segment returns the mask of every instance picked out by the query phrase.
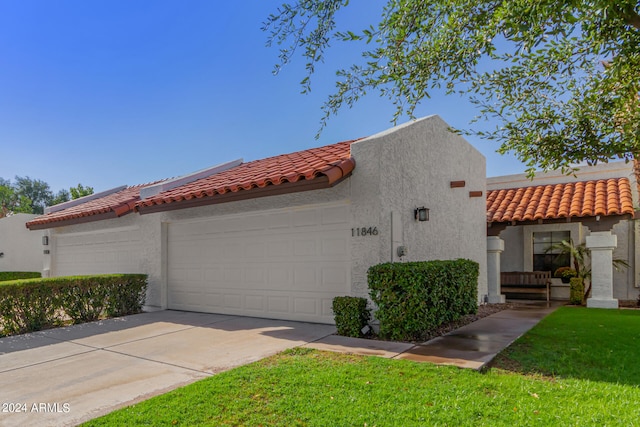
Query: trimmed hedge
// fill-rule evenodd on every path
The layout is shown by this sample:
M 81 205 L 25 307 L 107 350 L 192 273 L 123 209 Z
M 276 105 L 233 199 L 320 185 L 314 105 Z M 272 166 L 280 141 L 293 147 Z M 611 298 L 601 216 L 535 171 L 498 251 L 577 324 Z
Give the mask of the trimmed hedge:
M 74 323 L 81 323 L 96 320 L 102 317 L 116 317 L 140 312 L 145 300 L 147 284 L 147 276 L 142 274 L 112 274 L 108 275 L 74 276 L 20 280 L 0 283 L 0 336 L 19 334 L 59 326 L 70 319 Z
M 463 259 L 449 261 L 436 261 L 397 263 L 386 263 L 370 267 L 368 271 L 368 280 L 371 298 L 378 308 L 375 316 L 380 321 L 380 336 L 385 339 L 398 340 L 421 340 L 425 333 L 445 322 L 454 321 L 467 314 L 476 314 L 478 305 L 477 292 L 479 265 L 474 261 Z
M 367 326 L 370 319 L 370 312 L 367 308 L 367 302 L 366 298 L 346 296 L 342 296 L 333 298 L 332 306 L 338 335 L 353 337 L 359 337 L 363 336 L 362 329 Z
M 0 282 L 6 281 L 10 281 L 23 279 L 40 278 L 42 273 L 38 272 L 19 272 L 12 271 L 8 272 L 0 272 Z

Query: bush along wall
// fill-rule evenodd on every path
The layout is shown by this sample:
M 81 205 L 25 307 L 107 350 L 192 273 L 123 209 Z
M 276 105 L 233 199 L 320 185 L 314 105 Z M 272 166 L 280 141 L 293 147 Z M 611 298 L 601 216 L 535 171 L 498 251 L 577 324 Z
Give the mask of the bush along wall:
M 0 336 L 24 333 L 58 326 L 66 322 L 81 323 L 96 320 L 100 318 L 121 316 L 140 312 L 144 304 L 147 285 L 147 276 L 142 274 L 112 274 L 110 275 L 76 276 L 19 280 L 0 283 Z
M 353 337 L 360 337 L 364 335 L 362 331 L 367 326 L 370 319 L 370 311 L 367 307 L 367 298 L 347 296 L 340 296 L 333 298 L 332 307 L 338 335 Z
M 380 336 L 385 339 L 398 340 L 421 340 L 425 333 L 443 323 L 456 320 L 465 315 L 477 313 L 477 292 L 479 265 L 474 261 L 463 259 L 448 261 L 434 261 L 399 263 L 386 263 L 370 267 L 368 271 L 368 282 L 372 301 L 376 304 L 378 309 L 375 316 L 380 323 Z
M 19 272 L 12 271 L 8 272 L 0 272 L 0 282 L 6 281 L 10 281 L 23 279 L 40 278 L 42 273 L 38 272 Z

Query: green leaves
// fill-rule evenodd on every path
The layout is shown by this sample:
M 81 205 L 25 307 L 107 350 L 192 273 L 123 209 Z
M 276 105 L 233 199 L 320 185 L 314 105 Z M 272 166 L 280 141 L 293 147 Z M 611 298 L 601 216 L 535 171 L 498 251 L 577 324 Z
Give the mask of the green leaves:
M 346 296 L 333 298 L 332 307 L 338 334 L 343 336 L 356 337 L 360 337 L 363 335 L 362 330 L 368 323 L 370 319 L 370 311 L 367 307 L 367 302 L 366 298 Z
M 388 263 L 372 266 L 368 271 L 368 280 L 371 300 L 379 307 L 375 315 L 380 323 L 380 336 L 387 339 L 398 340 L 419 340 L 427 332 L 445 322 L 456 320 L 462 316 L 477 311 L 478 264 L 473 261 L 461 259 L 453 261 L 441 261 L 394 263 Z
M 352 29 L 337 31 L 336 12 L 349 4 L 345 1 L 306 0 L 284 5 L 264 26 L 272 32 L 268 42 L 288 46 L 280 50 L 281 66 L 289 62 L 299 47 L 303 47 L 308 75 L 303 81 L 304 92 L 310 91 L 310 78 L 332 40 L 347 42 L 366 42 L 360 61 L 337 71 L 336 90 L 327 100 L 322 109 L 321 128 L 345 106 L 350 107 L 372 90 L 389 99 L 396 107 L 394 121 L 403 115 L 412 116 L 416 106 L 436 88 L 445 87 L 448 93 L 464 93 L 479 107 L 480 119 L 491 119 L 499 123 L 494 130 L 481 131 L 470 128 L 464 132 L 500 142 L 499 153 L 512 152 L 532 170 L 536 168 L 573 170 L 572 164 L 605 162 L 612 158 L 631 159 L 640 149 L 640 47 L 640 19 L 638 2 L 630 1 L 593 0 L 569 2 L 514 0 L 508 2 L 459 0 L 388 0 L 382 9 L 379 22 L 359 31 Z
M 12 213 L 28 213 L 43 214 L 45 207 L 54 205 L 88 195 L 93 194 L 93 187 L 85 187 L 80 184 L 76 187 L 70 188 L 70 191 L 63 189 L 54 195 L 47 183 L 41 180 L 24 177 L 16 176 L 14 185 L 11 181 L 0 178 L 0 218 Z
M 139 312 L 146 298 L 147 276 L 142 274 L 111 274 L 109 275 L 78 276 L 47 278 L 38 278 L 0 283 L 0 336 L 18 334 L 54 327 L 70 320 L 74 323 L 81 323 L 96 320 L 102 317 L 115 317 Z

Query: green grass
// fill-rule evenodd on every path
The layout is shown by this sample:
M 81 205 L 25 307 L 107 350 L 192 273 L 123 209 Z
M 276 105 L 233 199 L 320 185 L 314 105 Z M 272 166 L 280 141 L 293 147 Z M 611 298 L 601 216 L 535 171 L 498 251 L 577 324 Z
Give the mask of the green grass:
M 330 353 L 304 349 L 295 349 L 215 376 L 89 422 L 88 426 L 151 425 L 269 426 L 432 426 L 597 425 L 637 425 L 640 420 L 640 391 L 636 365 L 630 366 L 627 359 L 634 353 L 639 356 L 640 312 L 564 308 L 557 311 L 519 340 L 501 361 L 509 370 L 518 365 L 528 372 L 545 372 L 557 375 L 524 374 L 493 368 L 484 373 L 450 367 L 440 367 L 425 363 Z M 602 373 L 604 364 L 612 374 Z
M 550 376 L 619 383 L 640 386 L 640 310 L 620 310 L 592 309 L 573 307 L 562 307 L 544 319 L 533 329 L 500 354 L 493 364 L 495 366 L 523 373 L 539 373 Z

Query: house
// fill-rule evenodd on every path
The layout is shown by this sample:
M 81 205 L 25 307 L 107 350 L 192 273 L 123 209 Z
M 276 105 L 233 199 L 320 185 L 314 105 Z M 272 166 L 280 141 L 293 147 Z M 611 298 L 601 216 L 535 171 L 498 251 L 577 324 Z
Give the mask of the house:
M 585 243 L 591 252 L 593 293 L 586 305 L 594 307 L 618 307 L 618 300 L 636 300 L 639 294 L 640 272 L 640 228 L 636 218 L 638 199 L 637 184 L 632 163 L 612 162 L 612 163 L 581 167 L 574 175 L 567 175 L 557 171 L 537 174 L 532 181 L 524 175 L 512 175 L 489 178 L 487 182 L 487 239 L 490 276 L 490 294 L 495 301 L 501 300 L 496 282 L 499 271 L 530 271 L 547 270 L 552 271 L 561 266 L 571 266 L 571 260 L 560 258 L 548 248 L 564 240 L 572 240 L 576 245 Z M 570 286 L 552 278 L 551 297 L 557 299 L 568 299 Z M 630 266 L 617 271 L 612 268 L 612 259 L 625 260 Z
M 479 302 L 487 295 L 486 271 L 485 158 L 437 116 L 429 116 L 363 139 L 343 142 L 249 162 L 231 161 L 184 177 L 136 186 L 124 186 L 52 207 L 45 214 L 26 223 L 30 230 L 42 230 L 49 238 L 50 253 L 44 257 L 45 273 L 52 276 L 99 273 L 148 273 L 147 309 L 172 309 L 329 323 L 333 323 L 332 298 L 342 295 L 368 296 L 367 268 L 381 262 L 467 258 L 480 264 Z
M 25 228 L 25 224 L 38 216 L 32 214 L 18 213 L 6 217 L 0 218 L 0 271 L 19 271 L 40 272 L 42 269 L 42 258 L 43 250 L 46 250 L 40 236 L 35 233 L 31 233 Z

